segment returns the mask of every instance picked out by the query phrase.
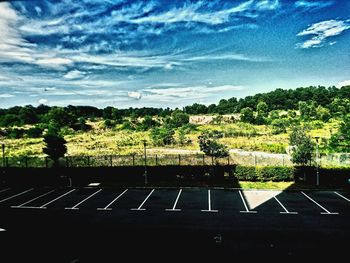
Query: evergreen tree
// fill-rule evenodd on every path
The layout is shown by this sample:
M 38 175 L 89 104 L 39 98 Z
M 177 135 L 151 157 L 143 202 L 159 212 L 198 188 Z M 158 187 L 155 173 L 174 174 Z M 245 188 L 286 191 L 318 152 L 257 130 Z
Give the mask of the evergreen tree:
M 44 142 L 46 146 L 43 148 L 43 152 L 48 155 L 48 157 L 54 161 L 54 165 L 55 167 L 59 165 L 59 158 L 63 157 L 67 151 L 67 148 L 65 144 L 67 143 L 65 139 L 59 134 L 58 129 L 57 127 L 50 127 L 48 131 L 44 136 Z

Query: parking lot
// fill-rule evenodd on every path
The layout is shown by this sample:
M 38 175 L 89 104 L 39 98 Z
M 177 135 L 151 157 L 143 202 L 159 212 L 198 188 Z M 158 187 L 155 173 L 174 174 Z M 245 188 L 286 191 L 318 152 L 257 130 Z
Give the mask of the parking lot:
M 236 257 L 253 257 L 259 255 L 301 256 L 307 253 L 322 257 L 340 253 L 346 249 L 350 233 L 350 192 L 334 190 L 324 191 L 319 190 L 287 191 L 208 188 L 102 188 L 98 186 L 75 188 L 17 188 L 1 187 L 0 192 L 0 238 L 1 244 L 12 257 L 25 256 L 37 261 L 54 262 L 52 255 L 56 255 L 58 262 L 69 262 L 79 259 L 75 262 L 104 262 L 103 257 L 108 263 L 111 256 L 118 258 L 115 254 L 108 253 L 117 249 L 119 256 L 131 247 L 146 254 L 152 250 L 172 252 L 176 250 L 178 255 L 193 255 L 206 250 L 220 254 L 235 253 Z M 50 258 L 42 257 L 42 251 L 49 252 Z M 27 251 L 24 254 L 15 251 Z M 260 253 L 249 253 L 254 250 Z
M 342 216 L 350 213 L 350 197 L 348 193 L 341 191 L 289 191 L 259 190 L 224 189 L 188 188 L 173 189 L 169 188 L 138 188 L 104 189 L 96 187 L 87 187 L 83 188 L 4 188 L 0 189 L 0 207 L 9 207 L 13 209 L 41 209 L 90 210 L 94 210 L 115 213 L 119 210 L 141 211 L 168 212 L 175 212 L 194 211 L 210 213 L 262 213 L 267 214 L 304 215 L 308 214 Z

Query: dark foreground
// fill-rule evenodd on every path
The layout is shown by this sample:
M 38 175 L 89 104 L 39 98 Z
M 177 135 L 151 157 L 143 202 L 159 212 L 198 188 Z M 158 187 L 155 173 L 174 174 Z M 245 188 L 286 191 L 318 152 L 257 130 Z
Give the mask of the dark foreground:
M 340 196 L 331 191 L 308 191 L 304 192 L 308 197 L 299 192 L 282 192 L 254 207 L 245 198 L 244 191 L 200 188 L 190 189 L 165 189 L 130 189 L 107 208 L 109 203 L 123 193 L 124 189 L 82 188 L 56 199 L 71 189 L 57 189 L 53 192 L 45 195 L 50 189 L 36 189 L 17 196 L 24 189 L 13 189 L 0 193 L 0 228 L 6 229 L 0 233 L 1 262 L 107 262 L 130 261 L 130 259 L 166 261 L 177 259 L 182 261 L 188 259 L 215 259 L 226 258 L 232 261 L 239 259 L 260 259 L 281 260 L 310 258 L 315 259 L 339 259 L 343 256 L 348 257 L 350 234 L 350 210 L 349 193 L 339 192 Z M 253 200 L 266 199 L 264 191 L 247 192 L 247 199 Z

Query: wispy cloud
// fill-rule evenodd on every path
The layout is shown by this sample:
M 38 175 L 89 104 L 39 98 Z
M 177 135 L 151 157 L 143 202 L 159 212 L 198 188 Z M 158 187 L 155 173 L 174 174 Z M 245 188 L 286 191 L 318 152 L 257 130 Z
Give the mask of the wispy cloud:
M 235 61 L 239 61 L 258 62 L 270 62 L 273 60 L 269 58 L 257 57 L 248 56 L 243 54 L 238 54 L 232 53 L 230 54 L 220 54 L 216 55 L 216 54 L 211 55 L 195 56 L 187 58 L 184 58 L 183 61 L 197 62 L 204 61 L 204 62 L 209 61 L 222 60 L 227 61 L 231 61 L 231 60 Z
M 128 95 L 128 97 L 133 98 L 138 100 L 141 99 L 142 95 L 140 92 L 132 91 L 127 93 Z
M 63 78 L 71 80 L 74 79 L 79 79 L 84 77 L 85 76 L 85 72 L 84 72 L 77 70 L 73 70 L 68 72 L 63 76 Z
M 171 101 L 177 98 L 190 100 L 197 99 L 201 99 L 205 98 L 222 93 L 230 93 L 239 91 L 245 88 L 242 86 L 227 85 L 217 86 L 210 86 L 203 85 L 199 86 L 179 87 L 161 87 L 147 88 L 142 91 L 145 94 L 142 99 L 149 100 Z
M 346 86 L 350 86 L 350 80 L 345 80 L 341 82 L 339 82 L 337 86 L 340 87 Z
M 161 23 L 168 24 L 184 22 L 189 22 L 202 23 L 212 25 L 216 25 L 226 23 L 235 15 L 239 15 L 244 17 L 255 17 L 259 15 L 254 12 L 259 11 L 275 10 L 279 5 L 279 0 L 269 0 L 259 1 L 249 0 L 233 7 L 209 12 L 207 11 L 201 11 L 205 5 L 209 4 L 204 1 L 200 1 L 195 3 L 187 4 L 181 7 L 177 7 L 172 9 L 165 12 L 143 17 L 138 18 L 129 20 L 132 22 L 140 24 L 145 23 Z
M 10 98 L 15 96 L 13 94 L 3 93 L 4 94 L 0 94 L 0 98 Z
M 294 3 L 294 6 L 299 9 L 305 11 L 314 11 L 328 7 L 332 6 L 334 3 L 334 1 L 315 1 L 299 0 Z
M 350 25 L 349 20 L 343 21 L 345 20 L 328 20 L 313 24 L 306 29 L 297 34 L 297 36 L 307 36 L 311 35 L 313 38 L 307 40 L 302 43 L 298 43 L 296 47 L 304 49 L 310 48 L 321 47 L 325 45 L 327 41 L 327 39 L 331 37 L 336 36 L 349 29 L 350 29 Z M 335 41 L 330 43 L 331 45 L 335 44 Z

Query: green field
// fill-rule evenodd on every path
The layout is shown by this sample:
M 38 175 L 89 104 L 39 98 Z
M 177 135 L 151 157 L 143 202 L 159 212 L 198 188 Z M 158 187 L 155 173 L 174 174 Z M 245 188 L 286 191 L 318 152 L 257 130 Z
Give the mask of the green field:
M 72 156 L 81 155 L 85 156 L 108 155 L 142 154 L 144 149 L 143 140 L 147 139 L 147 149 L 149 153 L 158 154 L 182 154 L 199 152 L 198 136 L 202 133 L 215 130 L 223 132 L 223 138 L 218 139 L 219 142 L 226 145 L 230 149 L 240 149 L 248 151 L 259 151 L 271 153 L 285 153 L 289 138 L 288 132 L 280 134 L 273 134 L 271 127 L 267 125 L 254 125 L 240 122 L 224 124 L 203 124 L 197 125 L 197 129 L 193 130 L 186 134 L 186 138 L 190 140 L 190 144 L 182 145 L 178 143 L 178 129 L 175 133 L 175 143 L 170 145 L 162 146 L 154 145 L 150 137 L 150 131 L 133 131 L 122 129 L 117 127 L 110 129 L 103 127 L 103 121 L 99 120 L 92 121 L 87 121 L 93 128 L 87 132 L 67 130 L 64 137 L 67 141 L 68 155 Z M 3 139 L 6 146 L 6 156 L 44 156 L 42 151 L 44 144 L 42 138 L 22 138 L 18 139 Z M 330 138 L 331 131 L 335 132 L 338 126 L 338 121 L 326 123 L 322 128 L 313 129 L 309 132 L 313 136 L 317 135 L 323 138 Z

